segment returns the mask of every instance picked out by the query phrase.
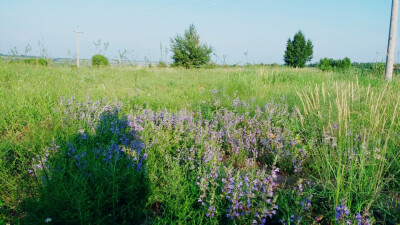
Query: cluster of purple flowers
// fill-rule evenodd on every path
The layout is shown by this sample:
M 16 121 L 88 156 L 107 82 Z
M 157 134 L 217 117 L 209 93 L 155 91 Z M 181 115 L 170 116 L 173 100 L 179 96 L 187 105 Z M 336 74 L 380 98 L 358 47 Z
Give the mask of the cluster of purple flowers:
M 73 96 L 67 99 L 61 97 L 58 107 L 57 105 L 53 110 L 62 117 L 60 118 L 64 123 L 68 123 L 72 122 L 74 123 L 78 121 L 80 122 L 84 122 L 89 125 L 93 129 L 100 119 L 101 115 L 106 111 L 110 111 L 112 109 L 116 109 L 120 110 L 122 107 L 122 103 L 115 101 L 116 102 L 111 102 L 104 98 L 101 100 L 93 101 L 87 98 L 85 102 L 77 101 Z
M 370 219 L 368 217 L 368 213 L 364 213 L 364 215 L 362 215 L 358 212 L 355 217 L 355 219 L 357 223 L 357 225 L 370 225 L 371 223 Z
M 85 127 L 88 132 L 83 129 L 78 130 L 79 140 L 76 145 L 68 144 L 67 156 L 74 166 L 83 170 L 87 170 L 88 157 L 92 156 L 108 167 L 125 159 L 129 160 L 128 168 L 143 172 L 143 166 L 153 145 L 165 149 L 165 160 L 179 160 L 179 164 L 198 176 L 197 185 L 200 192 L 198 202 L 202 205 L 206 217 L 212 218 L 218 215 L 223 215 L 240 223 L 247 221 L 256 224 L 263 224 L 277 212 L 276 196 L 274 192 L 277 186 L 276 182 L 279 168 L 284 169 L 289 165 L 289 172 L 301 173 L 308 158 L 309 146 L 303 144 L 301 139 L 289 130 L 290 124 L 295 116 L 284 103 L 271 102 L 262 107 L 256 107 L 254 113 L 238 113 L 240 107 L 249 107 L 250 103 L 234 98 L 231 106 L 233 110 L 220 107 L 210 116 L 205 117 L 202 112 L 190 112 L 183 110 L 176 112 L 161 110 L 155 111 L 138 107 L 132 110 L 126 117 L 121 115 L 122 104 L 118 102 L 96 101 L 76 102 L 74 98 L 60 100 L 60 106 L 54 110 L 59 112 L 64 123 L 79 123 L 80 128 Z M 304 190 L 309 188 L 314 184 L 300 181 L 297 187 L 297 211 L 289 213 L 287 219 L 281 223 L 302 222 L 304 215 L 311 216 L 313 194 Z M 342 203 L 337 206 L 335 212 L 336 222 L 351 224 L 350 213 L 343 198 Z M 333 127 L 331 132 L 325 132 L 322 143 L 336 149 L 337 139 L 333 133 L 339 128 Z M 34 159 L 32 172 L 43 167 L 48 167 L 49 150 L 45 150 L 44 157 Z M 91 152 L 81 151 L 77 145 L 87 143 L 89 139 L 97 141 L 97 145 Z M 358 213 L 355 218 L 358 224 L 366 225 L 370 223 L 366 215 Z M 218 91 L 214 90 L 211 94 L 217 99 Z M 55 144 L 51 149 L 57 149 Z
M 56 141 L 52 141 L 52 143 L 48 146 L 43 149 L 42 154 L 32 158 L 31 163 L 32 164 L 32 168 L 28 170 L 28 173 L 32 175 L 36 174 L 37 175 L 42 172 L 44 172 L 46 174 L 48 173 L 49 165 L 49 159 L 53 154 L 57 153 L 60 146 L 59 146 L 54 142 Z
M 205 173 L 206 174 L 199 179 L 201 180 L 196 183 L 200 188 L 201 194 L 198 200 L 198 202 L 200 202 L 202 206 L 207 207 L 207 211 L 206 216 L 209 217 L 214 217 L 217 212 L 215 206 L 216 206 L 216 202 L 215 202 L 217 195 L 216 197 L 217 186 L 218 188 L 220 182 L 219 175 L 219 169 L 217 165 L 214 161 L 209 171 L 204 171 Z
M 95 158 L 101 158 L 109 166 L 111 164 L 126 158 L 130 160 L 129 167 L 134 168 L 138 171 L 142 170 L 144 160 L 147 158 L 147 154 L 143 150 L 145 147 L 143 143 L 135 130 L 130 130 L 128 118 L 124 116 L 120 118 L 120 108 L 112 108 L 106 107 L 106 110 L 101 115 L 97 124 L 96 133 L 95 135 L 100 139 L 102 143 L 98 143 L 98 147 L 93 150 L 95 154 Z M 105 136 L 106 140 L 103 140 Z
M 270 103 L 262 108 L 256 108 L 254 116 L 247 113 L 242 114 L 223 108 L 216 110 L 211 119 L 204 118 L 201 112 L 194 113 L 183 110 L 173 113 L 167 110 L 155 111 L 148 109 L 137 108 L 128 116 L 129 126 L 133 131 L 141 133 L 141 138 L 146 146 L 156 143 L 169 143 L 169 149 L 177 149 L 165 155 L 167 161 L 171 159 L 179 160 L 181 164 L 193 171 L 199 170 L 197 184 L 200 190 L 198 201 L 206 210 L 205 215 L 209 217 L 213 217 L 224 212 L 230 218 L 237 220 L 246 218 L 255 223 L 264 223 L 267 218 L 271 217 L 276 213 L 277 207 L 275 203 L 273 190 L 279 169 L 273 169 L 270 174 L 265 174 L 265 168 L 270 166 L 263 160 L 267 157 L 274 158 L 278 164 L 282 161 L 292 163 L 291 167 L 297 172 L 301 172 L 302 166 L 307 158 L 307 152 L 298 142 L 298 138 L 286 128 L 287 123 L 293 116 L 283 104 Z M 229 208 L 220 208 L 222 199 L 229 202 Z M 310 207 L 311 196 L 305 200 L 306 207 Z
M 145 146 L 136 132 L 131 130 L 128 121 L 126 117 L 120 117 L 120 108 L 107 105 L 103 105 L 98 102 L 93 103 L 93 105 L 88 104 L 75 104 L 73 97 L 66 102 L 67 107 L 66 112 L 75 117 L 64 120 L 67 124 L 73 120 L 79 119 L 84 120 L 83 126 L 88 125 L 93 129 L 93 134 L 88 134 L 82 129 L 78 130 L 76 138 L 67 144 L 65 155 L 69 164 L 74 168 L 81 170 L 83 175 L 87 176 L 91 176 L 93 168 L 88 168 L 88 161 L 94 156 L 95 161 L 99 159 L 109 166 L 113 163 L 117 163 L 121 160 L 125 160 L 128 167 L 141 172 L 143 164 L 147 157 L 147 153 L 144 151 Z M 32 159 L 33 168 L 29 170 L 29 173 L 43 177 L 48 179 L 51 174 L 49 172 L 49 158 L 57 153 L 60 147 L 54 142 L 43 150 L 43 155 Z M 51 172 L 64 171 L 63 165 L 52 165 Z M 89 151 L 85 146 L 87 145 L 92 146 L 89 141 L 96 141 L 98 146 Z M 120 106 L 119 103 L 114 105 Z M 92 137 L 88 140 L 89 135 Z
M 226 217 L 237 221 L 248 220 L 256 224 L 264 224 L 267 218 L 272 218 L 276 213 L 278 207 L 275 203 L 274 189 L 276 185 L 277 174 L 280 170 L 277 168 L 271 170 L 271 174 L 266 174 L 265 169 L 253 170 L 241 170 L 230 168 L 219 168 L 214 164 L 209 171 L 205 171 L 205 175 L 201 177 L 197 184 L 200 188 L 201 192 L 198 202 L 207 209 L 206 217 L 214 217 L 218 212 L 217 204 L 220 202 L 228 201 L 228 208 L 222 209 L 220 207 L 221 213 L 225 212 Z
M 259 224 L 263 224 L 266 222 L 266 218 L 272 218 L 272 216 L 276 214 L 278 207 L 275 203 L 274 194 L 273 190 L 276 185 L 277 173 L 279 172 L 279 168 L 273 169 L 269 175 L 265 173 L 265 170 L 257 170 L 255 173 L 250 171 L 227 170 L 227 177 L 222 180 L 224 184 L 223 190 L 222 192 L 225 197 L 230 203 L 227 211 L 226 216 L 232 219 L 236 219 L 240 220 L 241 218 L 251 216 L 253 223 Z
M 350 212 L 348 208 L 345 203 L 346 203 L 346 199 L 344 197 L 342 200 L 342 204 L 336 206 L 335 213 L 335 217 L 336 221 L 338 224 L 342 224 L 344 221 L 347 224 L 351 224 L 351 222 L 350 218 L 348 218 L 350 214 Z
M 295 207 L 291 208 L 292 211 L 289 212 L 288 217 L 289 218 L 281 218 L 279 221 L 283 224 L 288 224 L 293 223 L 298 224 L 311 223 L 315 220 L 312 217 L 312 200 L 313 196 L 312 191 L 312 187 L 314 186 L 314 182 L 307 181 L 303 181 L 301 178 L 299 181 L 298 179 L 297 185 L 294 191 L 295 191 L 296 200 L 295 203 Z
M 287 112 L 287 107 L 270 103 L 263 108 L 257 108 L 255 115 L 250 116 L 249 113 L 241 114 L 222 108 L 218 109 L 211 120 L 204 118 L 201 112 L 195 113 L 190 113 L 185 110 L 182 110 L 176 113 L 171 113 L 166 110 L 154 111 L 147 109 L 137 109 L 128 116 L 129 120 L 129 125 L 134 131 L 151 133 L 154 139 L 162 139 L 168 136 L 167 142 L 179 144 L 176 149 L 179 149 L 180 158 L 207 164 L 215 154 L 221 160 L 225 157 L 231 157 L 235 155 L 245 155 L 251 164 L 258 161 L 267 156 L 272 156 L 279 155 L 278 159 L 278 165 L 281 159 L 285 164 L 288 160 L 293 162 L 291 166 L 297 172 L 301 172 L 304 163 L 307 157 L 307 153 L 305 149 L 299 145 L 292 145 L 297 139 L 284 125 L 284 120 L 290 120 L 292 115 Z M 149 139 L 149 136 L 142 139 Z M 197 156 L 201 155 L 201 159 Z
M 303 167 L 302 167 L 304 163 L 307 158 L 307 154 L 305 149 L 304 148 L 300 148 L 293 154 L 294 156 L 293 158 L 294 172 L 298 173 L 302 172 Z M 295 141 L 291 143 L 293 144 L 292 145 L 296 146 L 296 141 Z
M 71 159 L 77 168 L 81 168 L 84 170 L 85 170 L 87 165 L 87 161 L 85 155 L 86 157 L 86 153 L 85 151 L 77 153 L 76 149 L 77 148 L 70 143 L 68 143 L 68 146 L 67 155 L 70 156 L 70 161 Z
M 351 213 L 347 206 L 346 205 L 346 200 L 344 197 L 342 200 L 342 204 L 336 206 L 335 213 L 335 218 L 337 223 L 340 224 L 344 224 L 342 223 L 348 224 L 352 224 L 350 215 Z M 355 221 L 357 225 L 369 225 L 372 223 L 371 222 L 368 217 L 368 213 L 364 211 L 364 215 L 362 215 L 358 212 L 355 216 Z

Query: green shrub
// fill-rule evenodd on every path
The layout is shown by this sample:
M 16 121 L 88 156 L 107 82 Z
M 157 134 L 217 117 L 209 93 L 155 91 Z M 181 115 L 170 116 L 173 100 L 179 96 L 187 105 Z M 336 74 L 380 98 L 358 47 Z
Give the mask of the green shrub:
M 351 65 L 351 60 L 347 57 L 345 57 L 342 61 L 342 68 L 345 69 L 350 69 Z
M 98 54 L 92 56 L 92 66 L 107 66 L 109 65 L 109 61 L 108 60 L 105 56 Z
M 378 63 L 371 65 L 371 67 L 373 71 L 374 74 L 379 76 L 384 75 L 385 71 L 386 65 L 385 63 Z
M 333 59 L 329 59 L 325 57 L 326 58 L 321 59 L 319 65 L 318 63 L 318 68 L 322 70 L 323 71 L 330 71 L 334 69 L 332 67 L 333 63 Z
M 214 62 L 212 62 L 207 64 L 203 67 L 209 69 L 214 69 L 218 67 L 218 65 Z
M 351 65 L 351 60 L 347 57 L 346 56 L 343 60 L 337 59 L 339 60 L 330 59 L 332 58 L 328 58 L 324 57 L 326 58 L 321 59 L 317 67 L 323 71 L 331 71 L 342 70 L 346 70 L 350 69 Z
M 273 63 L 271 66 L 274 68 L 279 68 L 281 66 L 277 63 Z
M 162 68 L 167 68 L 168 67 L 166 63 L 162 61 L 159 61 L 158 65 L 157 66 L 157 67 Z
M 35 65 L 48 66 L 48 65 L 51 60 L 49 59 L 45 60 L 47 59 L 41 58 L 26 58 L 28 59 L 24 59 L 23 62 L 27 64 Z

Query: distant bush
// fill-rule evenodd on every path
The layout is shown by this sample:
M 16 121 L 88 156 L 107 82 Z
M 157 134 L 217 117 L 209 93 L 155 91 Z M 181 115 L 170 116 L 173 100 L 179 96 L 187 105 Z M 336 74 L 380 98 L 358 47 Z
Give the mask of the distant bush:
M 330 58 L 326 58 L 321 59 L 317 67 L 323 71 L 331 71 L 342 70 L 346 70 L 350 69 L 351 65 L 351 60 L 347 57 L 345 57 L 342 61 L 341 59 L 335 60 Z
M 204 64 L 204 68 L 209 69 L 214 69 L 218 67 L 218 65 L 214 62 L 210 62 L 212 63 L 209 63 L 205 65 Z
M 351 65 L 351 61 L 350 58 L 346 57 L 342 60 L 342 63 L 341 64 L 343 69 L 350 69 Z
M 93 55 L 92 58 L 92 66 L 107 66 L 109 65 L 109 61 L 108 60 L 105 56 L 98 54 L 97 55 Z
M 167 68 L 168 67 L 166 63 L 162 61 L 159 61 L 158 65 L 157 66 L 157 67 L 162 68 Z
M 271 66 L 274 68 L 279 68 L 281 66 L 277 63 L 273 63 Z
M 50 59 L 38 58 L 26 58 L 28 59 L 23 59 L 23 62 L 27 64 L 35 65 L 48 66 L 50 61 L 51 61 Z
M 382 75 L 382 77 L 385 73 L 386 65 L 385 63 L 374 63 L 376 64 L 371 64 L 371 68 L 374 74 L 379 76 Z M 398 70 L 396 66 L 395 65 L 394 70 L 395 73 L 399 71 Z

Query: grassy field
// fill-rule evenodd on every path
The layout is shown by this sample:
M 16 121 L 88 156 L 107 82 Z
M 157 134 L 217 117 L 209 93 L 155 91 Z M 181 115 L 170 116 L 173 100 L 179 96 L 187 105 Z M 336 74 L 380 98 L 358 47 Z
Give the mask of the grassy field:
M 78 69 L 65 66 L 35 66 L 0 61 L 0 224 L 219 224 L 347 224 L 400 224 L 400 119 L 399 114 L 400 80 L 396 78 L 390 83 L 385 82 L 382 75 L 370 71 L 357 69 L 341 72 L 322 72 L 317 69 L 297 69 L 254 66 L 207 69 L 153 68 L 122 67 L 100 68 L 85 67 Z

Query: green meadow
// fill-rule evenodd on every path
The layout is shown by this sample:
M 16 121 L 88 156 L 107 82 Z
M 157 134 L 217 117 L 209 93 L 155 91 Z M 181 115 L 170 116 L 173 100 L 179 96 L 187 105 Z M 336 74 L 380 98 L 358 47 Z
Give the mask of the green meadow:
M 0 224 L 268 224 L 368 224 L 400 224 L 400 80 L 396 77 L 389 83 L 385 81 L 382 74 L 373 70 L 353 68 L 347 71 L 323 72 L 316 68 L 293 69 L 281 66 L 246 66 L 191 69 L 129 66 L 104 67 L 36 66 L 13 62 L 0 61 Z

